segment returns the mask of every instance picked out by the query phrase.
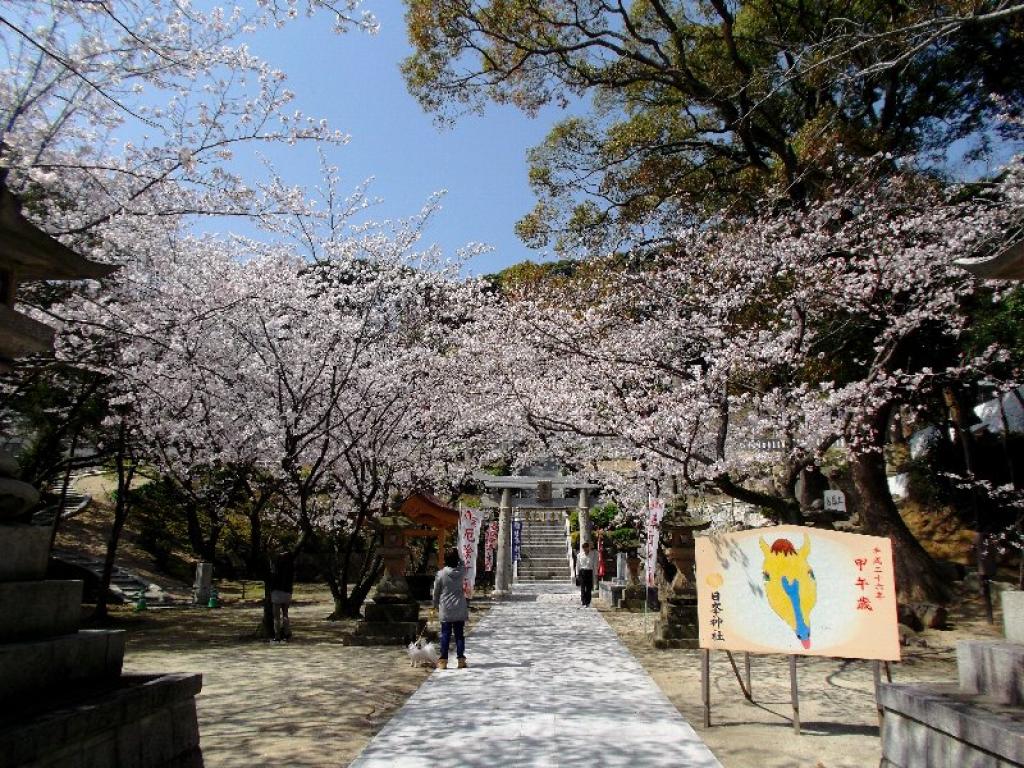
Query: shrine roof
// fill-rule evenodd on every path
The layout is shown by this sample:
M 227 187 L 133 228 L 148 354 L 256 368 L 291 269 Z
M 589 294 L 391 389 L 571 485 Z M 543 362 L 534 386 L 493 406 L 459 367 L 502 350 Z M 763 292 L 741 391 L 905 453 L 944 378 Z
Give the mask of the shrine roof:
M 401 504 L 401 514 L 418 524 L 447 529 L 453 529 L 458 525 L 459 517 L 459 511 L 432 495 L 424 492 L 414 492 Z
M 0 267 L 6 266 L 14 270 L 17 280 L 45 280 L 96 279 L 107 276 L 118 268 L 114 265 L 103 264 L 89 260 L 67 247 L 32 223 L 22 213 L 20 200 L 5 186 L 0 183 Z
M 998 280 L 1024 280 L 1024 243 L 1017 243 L 994 257 L 979 259 L 959 259 L 956 264 L 980 278 Z

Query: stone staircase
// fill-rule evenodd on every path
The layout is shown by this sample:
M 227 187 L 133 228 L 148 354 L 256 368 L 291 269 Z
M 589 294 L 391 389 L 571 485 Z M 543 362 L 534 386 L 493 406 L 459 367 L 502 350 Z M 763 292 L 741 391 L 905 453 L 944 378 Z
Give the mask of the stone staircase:
M 882 767 L 887 768 L 909 768 L 926 765 L 930 768 L 1004 768 L 1024 766 L 1024 592 L 1003 592 L 1003 606 L 1007 640 L 962 640 L 957 645 L 958 683 L 883 684 L 880 688 L 880 705 L 884 713 L 882 732 Z
M 526 511 L 523 515 L 523 522 L 520 558 L 517 568 L 517 581 L 540 581 L 567 580 L 570 575 L 567 554 L 564 517 L 560 510 L 545 510 L 537 512 Z
M 171 598 L 158 585 L 148 582 L 130 571 L 115 565 L 112 572 L 108 599 L 112 602 L 121 603 L 137 603 L 140 597 L 145 597 L 148 606 L 171 603 Z M 95 579 L 97 584 L 101 580 L 104 562 L 100 559 L 65 549 L 54 548 L 51 553 L 51 557 L 84 573 Z
M 77 477 L 72 475 L 63 503 L 60 507 L 61 512 L 60 516 L 62 520 L 67 520 L 77 515 L 87 508 L 92 499 L 90 495 L 73 490 Z M 58 505 L 54 504 L 34 513 L 32 517 L 32 523 L 36 525 L 52 525 L 56 517 Z M 54 481 L 47 489 L 48 493 L 59 499 L 63 483 Z

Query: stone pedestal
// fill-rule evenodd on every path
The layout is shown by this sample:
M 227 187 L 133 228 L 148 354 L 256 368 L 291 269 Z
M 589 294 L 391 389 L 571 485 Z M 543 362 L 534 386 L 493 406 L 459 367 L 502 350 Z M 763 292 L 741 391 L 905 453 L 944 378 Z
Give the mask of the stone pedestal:
M 382 517 L 378 522 L 382 543 L 380 551 L 386 569 L 363 608 L 363 616 L 349 641 L 352 645 L 404 645 L 416 639 L 420 629 L 419 604 L 411 595 L 405 575 L 408 559 L 408 552 L 403 535 L 403 530 L 410 527 L 411 521 L 401 516 Z
M 661 600 L 661 609 L 659 617 L 655 622 L 653 643 L 656 648 L 698 648 L 699 627 L 697 613 L 697 599 L 695 595 L 672 595 Z
M 18 523 L 0 523 L 0 646 L 0 768 L 56 768 L 60 766 L 117 766 L 121 768 L 198 768 L 202 766 L 194 698 L 201 688 L 201 675 L 169 675 L 141 678 L 120 676 L 125 648 L 125 632 L 108 630 L 79 631 L 82 591 L 82 581 L 45 580 L 52 527 Z M 0 472 L 11 463 L 0 461 Z
M 600 582 L 598 597 L 611 607 L 618 608 L 622 600 L 625 587 L 621 584 L 616 584 L 613 582 Z
M 1001 595 L 1004 625 L 1004 634 L 1007 640 L 1011 642 L 1024 644 L 1024 591 L 1016 590 L 1004 590 Z
M 632 553 L 626 556 L 627 576 L 626 583 L 618 607 L 622 609 L 633 611 L 643 611 L 646 604 L 646 586 L 640 581 L 639 574 L 640 558 Z

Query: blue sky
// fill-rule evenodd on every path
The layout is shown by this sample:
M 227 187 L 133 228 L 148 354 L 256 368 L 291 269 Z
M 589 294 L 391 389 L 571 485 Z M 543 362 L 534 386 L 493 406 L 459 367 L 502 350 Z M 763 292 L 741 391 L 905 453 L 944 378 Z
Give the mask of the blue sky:
M 394 0 L 365 3 L 381 24 L 377 36 L 356 32 L 334 35 L 325 16 L 303 19 L 258 36 L 250 43 L 253 52 L 288 74 L 288 87 L 296 93 L 295 107 L 312 116 L 327 119 L 332 127 L 351 134 L 350 144 L 330 151 L 329 160 L 340 168 L 344 188 L 352 188 L 372 175 L 371 194 L 384 199 L 371 213 L 373 219 L 400 218 L 417 213 L 432 193 L 447 189 L 440 211 L 426 232 L 427 241 L 439 244 L 449 254 L 469 242 L 484 242 L 494 246 L 494 252 L 474 259 L 468 270 L 474 274 L 484 274 L 527 259 L 542 260 L 545 254 L 527 249 L 512 232 L 515 222 L 533 207 L 534 199 L 527 183 L 526 150 L 540 142 L 552 124 L 566 114 L 554 108 L 532 120 L 511 107 L 491 107 L 484 116 L 466 115 L 452 128 L 438 128 L 407 91 L 398 67 L 410 51 L 403 21 L 404 4 Z M 278 168 L 289 181 L 314 185 L 320 176 L 313 153 L 292 153 L 301 160 L 296 167 Z

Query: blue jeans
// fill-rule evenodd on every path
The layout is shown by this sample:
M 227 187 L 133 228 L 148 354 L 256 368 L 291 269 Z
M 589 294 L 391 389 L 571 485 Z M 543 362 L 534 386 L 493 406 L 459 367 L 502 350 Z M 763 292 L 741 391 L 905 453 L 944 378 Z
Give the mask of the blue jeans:
M 459 621 L 455 622 L 441 622 L 440 647 L 440 658 L 447 660 L 449 653 L 449 648 L 452 631 L 454 631 L 456 646 L 457 658 L 461 659 L 465 658 L 464 621 Z

